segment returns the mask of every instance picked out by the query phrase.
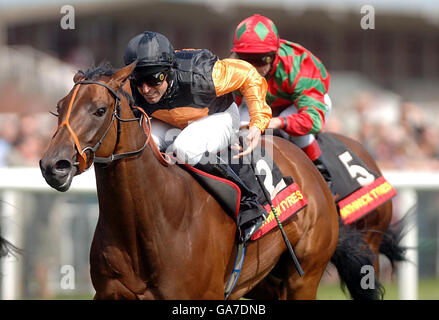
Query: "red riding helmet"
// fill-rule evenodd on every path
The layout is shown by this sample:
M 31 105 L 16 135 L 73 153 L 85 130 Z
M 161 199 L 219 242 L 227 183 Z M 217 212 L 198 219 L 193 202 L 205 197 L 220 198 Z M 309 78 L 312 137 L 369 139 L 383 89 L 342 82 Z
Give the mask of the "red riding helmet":
M 258 53 L 277 52 L 279 45 L 279 37 L 277 29 L 273 21 L 261 15 L 256 14 L 243 20 L 236 28 L 233 41 L 233 47 L 231 51 L 239 53 Z

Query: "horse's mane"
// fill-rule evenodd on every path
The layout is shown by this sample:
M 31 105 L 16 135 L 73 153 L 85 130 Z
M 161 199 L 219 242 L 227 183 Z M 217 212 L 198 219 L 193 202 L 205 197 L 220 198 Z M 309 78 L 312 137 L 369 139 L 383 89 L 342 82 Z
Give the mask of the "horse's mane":
M 103 62 L 102 62 L 97 66 L 89 67 L 86 71 L 80 70 L 79 71 L 83 76 L 85 80 L 95 80 L 103 76 L 112 76 L 117 70 L 112 66 L 110 62 L 106 61 Z M 122 94 L 128 101 L 131 107 L 134 104 L 134 100 L 132 96 L 127 92 L 121 88 L 119 90 Z
M 106 61 L 105 61 L 96 66 L 90 67 L 86 70 L 85 71 L 81 70 L 78 71 L 84 76 L 85 80 L 95 80 L 100 77 L 103 76 L 112 76 L 115 72 L 116 71 L 113 67 L 110 62 Z

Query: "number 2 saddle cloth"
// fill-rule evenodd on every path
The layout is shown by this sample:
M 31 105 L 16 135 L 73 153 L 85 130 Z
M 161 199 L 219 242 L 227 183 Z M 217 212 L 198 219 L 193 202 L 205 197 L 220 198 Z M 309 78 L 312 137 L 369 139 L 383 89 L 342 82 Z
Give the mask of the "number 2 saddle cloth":
M 269 232 L 279 225 L 270 205 L 266 198 L 263 190 L 255 178 L 255 174 L 258 175 L 270 197 L 278 218 L 281 223 L 290 221 L 293 216 L 306 206 L 308 201 L 298 186 L 289 175 L 284 177 L 278 167 L 262 146 L 255 149 L 260 151 L 253 152 L 252 159 L 253 166 L 233 163 L 229 166 L 246 184 L 250 189 L 256 193 L 258 201 L 264 208 L 267 213 L 264 222 L 260 228 L 252 235 L 251 240 L 256 240 Z M 200 170 L 187 164 L 179 164 L 185 169 L 212 195 L 229 215 L 237 222 L 240 207 L 241 193 L 239 187 L 233 182 Z M 255 168 L 256 172 L 252 169 Z
M 396 191 L 392 185 L 380 174 L 372 170 L 353 152 L 343 143 L 333 135 L 326 133 L 320 133 L 316 137 L 326 161 L 327 168 L 333 180 L 333 190 L 336 195 L 335 200 L 339 214 L 344 224 L 349 224 L 358 220 L 391 199 L 396 195 Z

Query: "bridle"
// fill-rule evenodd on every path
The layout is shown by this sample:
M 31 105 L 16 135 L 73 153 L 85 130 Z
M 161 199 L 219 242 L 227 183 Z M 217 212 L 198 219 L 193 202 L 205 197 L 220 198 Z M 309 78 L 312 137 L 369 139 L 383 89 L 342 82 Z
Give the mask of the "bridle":
M 78 161 L 74 163 L 78 168 L 78 175 L 86 170 L 87 158 L 86 151 L 90 151 L 93 157 L 93 163 L 107 164 L 120 159 L 134 156 L 142 152 L 146 147 L 149 142 L 151 144 L 155 153 L 159 152 L 155 144 L 156 143 L 151 143 L 151 125 L 149 117 L 142 109 L 135 107 L 134 108 L 142 112 L 140 118 L 122 119 L 119 114 L 120 110 L 121 98 L 115 90 L 106 84 L 101 82 L 89 80 L 82 80 L 75 83 L 75 88 L 70 101 L 66 117 L 62 123 L 58 127 L 54 135 L 54 137 L 63 126 L 66 126 L 75 143 L 76 148 L 78 152 Z M 114 109 L 111 120 L 103 135 L 95 145 L 82 148 L 78 138 L 69 123 L 72 107 L 79 89 L 82 84 L 93 84 L 105 87 L 112 95 L 115 99 Z M 114 151 L 109 157 L 96 157 L 95 154 L 101 145 L 112 126 L 115 119 L 116 119 L 118 124 L 117 129 L 117 137 L 115 151 L 120 140 L 121 130 L 121 122 L 131 122 L 138 121 L 144 135 L 145 141 L 142 147 L 137 150 L 128 152 L 115 154 Z M 142 123 L 145 123 L 148 122 L 147 126 L 149 129 L 143 127 Z M 167 166 L 168 162 L 161 156 L 161 162 L 165 161 Z

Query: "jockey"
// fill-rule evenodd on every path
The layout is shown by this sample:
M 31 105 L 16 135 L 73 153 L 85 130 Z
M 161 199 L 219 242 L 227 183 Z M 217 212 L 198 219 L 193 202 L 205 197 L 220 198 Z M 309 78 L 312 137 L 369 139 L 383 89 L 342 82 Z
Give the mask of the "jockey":
M 168 39 L 160 33 L 145 31 L 130 40 L 126 49 L 124 60 L 125 65 L 138 61 L 130 79 L 133 97 L 137 105 L 145 110 L 148 115 L 152 117 L 151 135 L 161 151 L 173 152 L 180 160 L 231 180 L 241 188 L 241 208 L 238 219 L 238 225 L 240 233 L 239 240 L 245 243 L 261 225 L 266 212 L 256 200 L 256 195 L 231 169 L 226 163 L 203 163 L 207 153 L 216 155 L 220 151 L 228 148 L 239 129 L 239 111 L 233 97 L 233 91 L 238 90 L 249 102 L 250 119 L 249 134 L 245 137 L 246 149 L 234 156 L 238 158 L 250 154 L 260 140 L 260 136 L 268 126 L 271 118 L 271 110 L 265 101 L 267 86 L 266 81 L 251 64 L 235 59 L 220 59 L 207 49 L 188 49 L 175 51 Z
M 319 146 L 314 135 L 322 131 L 331 110 L 331 101 L 328 95 L 330 76 L 322 62 L 308 50 L 298 44 L 279 38 L 277 29 L 272 20 L 260 15 L 256 14 L 245 19 L 237 26 L 233 40 L 232 57 L 247 61 L 254 65 L 260 74 L 267 79 L 268 85 L 267 102 L 271 107 L 274 115 L 278 116 L 272 118 L 268 128 L 275 129 L 280 129 L 280 134 L 294 143 L 303 150 L 314 163 L 331 188 L 332 182 Z M 243 104 L 240 108 L 241 118 L 241 125 L 247 124 L 249 119 L 246 113 L 246 108 Z M 238 92 L 236 100 L 239 106 L 243 100 Z

